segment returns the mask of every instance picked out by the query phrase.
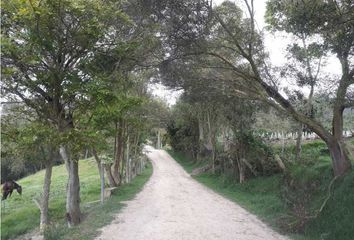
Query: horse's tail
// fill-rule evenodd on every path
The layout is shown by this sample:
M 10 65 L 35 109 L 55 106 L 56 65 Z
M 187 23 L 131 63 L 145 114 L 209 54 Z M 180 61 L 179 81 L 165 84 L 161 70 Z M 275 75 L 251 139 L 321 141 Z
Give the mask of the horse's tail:
M 6 192 L 4 192 L 1 200 L 2 200 L 2 201 L 7 199 L 8 193 Z

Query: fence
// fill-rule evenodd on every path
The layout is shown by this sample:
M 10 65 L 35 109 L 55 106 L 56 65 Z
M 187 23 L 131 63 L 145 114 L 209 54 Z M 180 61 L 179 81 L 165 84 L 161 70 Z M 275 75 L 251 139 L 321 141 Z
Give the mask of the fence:
M 272 141 L 287 140 L 296 140 L 298 136 L 299 135 L 295 132 L 286 133 L 286 132 L 270 132 L 266 133 L 261 133 L 255 134 L 266 140 Z M 311 140 L 320 139 L 318 135 L 314 133 L 303 132 L 301 138 L 303 140 Z M 353 130 L 349 130 L 343 131 L 343 136 L 346 138 L 354 137 L 354 128 Z

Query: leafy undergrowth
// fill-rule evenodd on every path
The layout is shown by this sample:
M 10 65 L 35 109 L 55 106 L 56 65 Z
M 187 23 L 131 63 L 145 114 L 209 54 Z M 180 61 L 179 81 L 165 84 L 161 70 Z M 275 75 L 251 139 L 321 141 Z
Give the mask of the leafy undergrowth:
M 215 191 L 236 202 L 257 216 L 276 230 L 285 234 L 290 235 L 293 239 L 304 240 L 320 239 L 327 240 L 351 240 L 354 236 L 354 171 L 339 179 L 335 180 L 329 192 L 329 186 L 333 179 L 330 159 L 324 143 L 319 141 L 304 144 L 302 151 L 302 160 L 298 163 L 292 162 L 294 146 L 287 147 L 283 152 L 282 159 L 291 160 L 287 162 L 288 170 L 287 174 L 279 174 L 267 177 L 259 177 L 247 180 L 244 184 L 236 183 L 222 175 L 214 175 L 206 173 L 193 177 L 198 181 L 207 186 Z M 187 172 L 191 173 L 194 167 L 191 159 L 186 157 L 182 154 L 169 151 L 172 157 L 184 167 Z M 328 199 L 321 212 L 319 211 L 326 198 Z
M 49 206 L 50 220 L 53 226 L 45 233 L 46 239 L 91 239 L 97 234 L 97 229 L 111 221 L 114 215 L 123 205 L 119 202 L 127 200 L 131 198 L 141 189 L 152 173 L 152 168 L 150 162 L 142 174 L 133 179 L 132 183 L 121 186 L 115 191 L 113 196 L 102 205 L 98 202 L 94 203 L 89 203 L 100 199 L 100 181 L 96 163 L 93 159 L 79 160 L 80 188 L 81 206 L 84 217 L 84 221 L 80 225 L 69 230 L 66 228 L 64 220 L 65 216 L 65 190 L 67 179 L 67 173 L 64 165 L 57 166 L 53 168 L 52 182 L 51 187 L 51 197 Z M 33 175 L 23 178 L 17 182 L 23 187 L 23 193 L 21 197 L 15 192 L 5 203 L 5 208 L 2 207 L 1 226 L 1 239 L 11 239 L 31 231 L 38 227 L 39 223 L 39 210 L 33 202 L 33 198 L 38 198 L 41 191 L 44 177 L 44 171 L 40 171 Z
M 349 174 L 335 182 L 334 190 L 331 194 L 326 206 L 316 219 L 309 222 L 305 227 L 304 234 L 315 239 L 319 239 L 330 240 L 334 239 L 347 240 L 352 240 L 354 237 L 354 171 Z

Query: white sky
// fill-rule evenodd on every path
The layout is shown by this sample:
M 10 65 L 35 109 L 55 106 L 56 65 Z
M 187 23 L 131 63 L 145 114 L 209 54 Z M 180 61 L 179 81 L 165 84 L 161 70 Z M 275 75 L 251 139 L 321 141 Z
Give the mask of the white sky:
M 149 87 L 149 91 L 156 97 L 160 98 L 164 101 L 170 106 L 174 105 L 179 97 L 182 93 L 184 91 L 180 90 L 172 90 L 161 84 L 157 83 L 153 84 L 150 84 Z
M 265 25 L 264 17 L 266 9 L 266 4 L 267 0 L 254 0 L 255 16 L 256 24 L 259 30 L 264 30 L 264 41 L 265 46 L 266 50 L 269 54 L 270 60 L 274 66 L 281 66 L 287 61 L 285 55 L 285 51 L 287 46 L 291 40 L 291 36 L 284 33 L 282 34 L 278 33 L 272 34 L 264 29 Z M 168 89 L 160 84 L 151 86 L 152 93 L 164 99 L 171 105 L 175 104 L 178 97 L 181 93 L 181 91 L 177 92 Z M 325 68 L 326 72 L 331 73 L 339 74 L 341 71 L 340 65 L 338 59 L 333 56 L 328 59 L 328 63 Z M 244 11 L 245 7 L 243 0 L 234 0 Z M 213 3 L 215 5 L 221 4 L 224 0 L 214 0 Z M 308 92 L 306 88 L 302 88 L 303 92 Z

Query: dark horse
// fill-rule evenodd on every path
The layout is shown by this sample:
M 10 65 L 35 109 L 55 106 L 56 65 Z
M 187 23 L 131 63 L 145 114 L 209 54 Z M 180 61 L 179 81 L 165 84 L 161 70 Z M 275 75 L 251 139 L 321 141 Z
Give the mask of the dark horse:
M 22 194 L 22 187 L 19 185 L 14 181 L 6 181 L 3 185 L 2 189 L 3 197 L 2 195 L 2 200 L 8 199 L 7 198 L 9 195 L 10 197 L 12 193 L 15 188 L 20 195 Z

